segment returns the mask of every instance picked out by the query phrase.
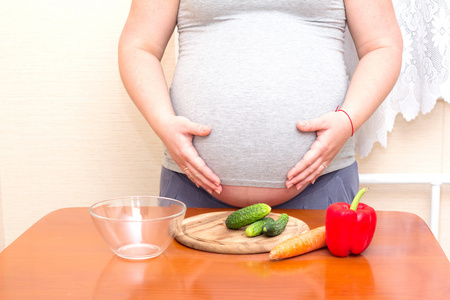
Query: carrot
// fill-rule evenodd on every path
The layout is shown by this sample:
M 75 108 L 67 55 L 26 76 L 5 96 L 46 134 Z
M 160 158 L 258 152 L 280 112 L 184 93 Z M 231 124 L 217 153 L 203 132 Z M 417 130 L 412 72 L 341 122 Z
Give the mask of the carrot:
M 326 247 L 326 237 L 325 226 L 321 226 L 301 234 L 288 239 L 275 246 L 270 253 L 270 258 L 275 260 L 287 258 L 303 254 L 319 249 Z

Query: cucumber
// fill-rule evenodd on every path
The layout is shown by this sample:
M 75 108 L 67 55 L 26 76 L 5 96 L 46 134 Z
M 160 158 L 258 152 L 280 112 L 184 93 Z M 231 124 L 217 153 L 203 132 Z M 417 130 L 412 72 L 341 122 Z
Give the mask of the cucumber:
M 251 205 L 240 209 L 236 211 L 229 215 L 225 221 L 227 228 L 232 229 L 238 229 L 253 223 L 254 222 L 263 218 L 269 214 L 272 208 L 268 205 L 263 203 L 259 203 L 257 204 Z
M 263 226 L 269 222 L 275 222 L 272 218 L 268 217 L 269 218 L 264 218 L 253 223 L 249 226 L 246 228 L 245 233 L 248 237 L 253 237 L 258 236 L 262 234 Z
M 275 222 L 270 222 L 264 225 L 263 228 L 263 232 L 266 236 L 271 237 L 277 236 L 278 235 L 282 233 L 286 227 L 289 220 L 289 216 L 283 212 Z

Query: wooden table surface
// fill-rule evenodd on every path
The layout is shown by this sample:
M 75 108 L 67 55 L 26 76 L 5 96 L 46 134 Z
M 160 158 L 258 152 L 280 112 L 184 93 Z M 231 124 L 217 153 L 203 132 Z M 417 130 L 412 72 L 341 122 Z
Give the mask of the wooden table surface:
M 129 261 L 116 257 L 103 241 L 93 225 L 87 208 L 65 208 L 46 215 L 23 234 L 0 254 L 0 299 L 229 299 L 450 299 L 450 263 L 426 224 L 416 215 L 400 212 L 378 212 L 378 225 L 372 244 L 363 254 L 346 258 L 333 257 L 326 248 L 301 256 L 279 261 L 270 261 L 268 254 L 232 255 L 209 253 L 188 248 L 174 241 L 161 256 L 146 261 Z M 304 221 L 312 228 L 324 225 L 325 210 L 273 210 L 278 213 L 284 212 Z M 209 209 L 188 209 L 186 217 L 213 211 Z

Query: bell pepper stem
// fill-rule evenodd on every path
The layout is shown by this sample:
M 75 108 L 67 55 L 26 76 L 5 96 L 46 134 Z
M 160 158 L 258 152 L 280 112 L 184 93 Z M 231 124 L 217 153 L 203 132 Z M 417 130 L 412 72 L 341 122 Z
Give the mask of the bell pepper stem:
M 361 198 L 364 194 L 366 192 L 367 188 L 362 188 L 357 194 L 353 200 L 351 205 L 350 208 L 351 209 L 355 211 L 356 211 L 359 204 Z

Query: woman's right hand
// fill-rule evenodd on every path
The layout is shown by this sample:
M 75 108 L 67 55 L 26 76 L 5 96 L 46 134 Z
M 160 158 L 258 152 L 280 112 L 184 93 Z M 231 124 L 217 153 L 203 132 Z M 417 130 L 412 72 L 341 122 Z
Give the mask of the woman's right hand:
M 203 159 L 199 155 L 193 144 L 193 136 L 205 136 L 209 135 L 211 131 L 211 127 L 190 121 L 188 118 L 180 116 L 170 116 L 170 118 L 165 121 L 166 126 L 163 132 L 159 131 L 159 136 L 164 144 L 171 158 L 177 163 L 180 168 L 198 187 L 202 187 L 211 194 L 214 192 L 218 194 L 222 193 L 222 187 L 220 183 L 220 178 L 208 167 Z

